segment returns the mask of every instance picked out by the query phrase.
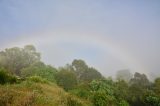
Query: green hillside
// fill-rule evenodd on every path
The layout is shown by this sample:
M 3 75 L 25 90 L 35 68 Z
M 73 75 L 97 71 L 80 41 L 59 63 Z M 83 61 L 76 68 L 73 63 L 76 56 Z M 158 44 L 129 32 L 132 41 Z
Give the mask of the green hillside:
M 86 61 L 79 59 L 74 59 L 73 62 L 62 67 L 56 68 L 41 61 L 40 53 L 36 51 L 36 48 L 32 45 L 28 45 L 23 48 L 14 47 L 14 48 L 5 49 L 4 51 L 0 51 L 0 106 L 160 106 L 160 77 L 151 82 L 145 74 L 137 72 L 133 74 L 128 70 L 121 70 L 117 72 L 116 80 L 110 77 L 107 78 L 101 74 L 98 70 L 93 67 L 87 65 Z
M 18 84 L 14 84 L 0 85 L 0 106 L 90 106 L 91 104 L 91 103 L 85 100 L 83 100 L 66 92 L 55 84 L 54 83 L 42 82 L 39 80 L 33 80 L 29 79 Z

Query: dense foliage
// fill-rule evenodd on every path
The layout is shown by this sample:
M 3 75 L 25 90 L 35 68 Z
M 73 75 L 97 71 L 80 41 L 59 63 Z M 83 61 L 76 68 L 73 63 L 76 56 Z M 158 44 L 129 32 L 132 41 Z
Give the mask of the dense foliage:
M 23 48 L 14 47 L 14 48 L 5 49 L 5 51 L 1 51 L 0 54 L 0 65 L 7 69 L 9 71 L 17 75 L 21 75 L 20 74 L 21 69 L 29 66 L 38 61 L 40 61 L 40 53 L 37 52 L 34 46 L 30 45 L 28 45 Z
M 54 77 L 57 72 L 57 69 L 51 66 L 47 65 L 43 64 L 45 63 L 39 62 L 37 62 L 33 64 L 28 67 L 22 69 L 21 72 L 21 76 L 23 77 L 38 76 L 39 76 L 48 80 L 48 81 L 55 82 L 55 78 Z
M 40 53 L 36 51 L 35 47 L 31 45 L 28 45 L 23 48 L 13 47 L 15 48 L 6 49 L 0 52 L 0 84 L 4 86 L 8 84 L 12 85 L 13 83 L 19 85 L 17 84 L 22 84 L 26 83 L 30 87 L 33 83 L 36 84 L 42 83 L 43 84 L 49 84 L 45 86 L 48 86 L 52 83 L 56 84 L 63 89 L 69 93 L 64 96 L 59 101 L 57 105 L 70 106 L 77 106 L 86 105 L 88 104 L 81 102 L 84 100 L 90 101 L 89 102 L 88 106 L 160 106 L 160 78 L 156 78 L 154 82 L 149 81 L 149 80 L 145 74 L 136 72 L 133 76 L 129 70 L 121 70 L 117 72 L 116 81 L 111 78 L 106 78 L 96 69 L 87 65 L 85 62 L 86 61 L 75 59 L 72 63 L 60 68 L 55 68 L 42 62 L 40 57 Z M 7 105 L 8 101 L 13 101 L 8 98 L 9 94 L 10 93 L 6 93 L 6 95 L 1 95 L 0 100 L 0 105 Z M 31 98 L 41 99 L 36 95 L 31 95 Z M 39 85 L 36 89 L 41 89 Z M 46 90 L 50 91 L 50 88 L 46 88 Z M 40 90 L 39 93 L 45 92 Z M 51 103 L 54 101 L 49 99 Z M 6 101 L 3 98 L 7 97 Z M 53 93 L 51 95 L 55 97 Z M 14 99 L 13 95 L 11 99 Z M 43 90 L 45 90 L 43 86 Z M 47 99 L 45 99 L 47 103 Z M 33 87 L 30 88 L 33 89 Z M 40 95 L 42 94 L 37 94 Z M 35 101 L 30 101 L 33 102 Z
M 55 77 L 58 85 L 62 87 L 66 90 L 72 89 L 76 86 L 77 82 L 76 75 L 72 72 L 64 69 L 60 69 L 60 70 L 56 75 Z
M 0 84 L 10 83 L 13 84 L 11 83 L 16 83 L 17 82 L 17 78 L 14 76 L 8 73 L 4 68 L 0 68 Z

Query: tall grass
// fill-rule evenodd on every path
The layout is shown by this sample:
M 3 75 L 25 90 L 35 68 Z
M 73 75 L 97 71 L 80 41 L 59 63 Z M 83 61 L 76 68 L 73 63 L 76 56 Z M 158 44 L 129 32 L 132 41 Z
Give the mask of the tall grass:
M 46 81 L 39 77 L 36 76 L 29 78 L 25 81 L 22 82 L 18 84 L 12 84 L 0 85 L 0 106 L 89 106 L 92 104 L 88 101 L 86 101 L 79 98 L 71 94 L 67 93 L 61 88 L 59 88 L 56 84 L 52 83 L 46 83 Z

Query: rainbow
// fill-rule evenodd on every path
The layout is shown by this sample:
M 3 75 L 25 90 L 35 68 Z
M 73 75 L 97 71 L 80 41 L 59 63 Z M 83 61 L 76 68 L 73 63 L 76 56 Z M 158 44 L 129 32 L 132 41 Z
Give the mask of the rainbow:
M 65 30 L 58 30 L 56 31 L 45 31 L 37 33 L 29 34 L 31 35 L 27 37 L 29 38 L 20 38 L 15 42 L 9 44 L 9 45 L 2 47 L 10 47 L 28 44 L 33 44 L 39 47 L 42 45 L 47 44 L 51 44 L 53 45 L 57 43 L 70 42 L 84 46 L 87 45 L 100 48 L 101 49 L 105 52 L 109 52 L 116 58 L 120 60 L 125 64 L 126 64 L 129 69 L 131 69 L 131 71 L 144 72 L 142 73 L 148 74 L 148 70 L 144 68 L 144 66 L 132 55 L 131 55 L 127 49 L 127 48 L 121 46 L 121 44 L 116 43 L 116 42 L 108 37 L 102 34 L 91 32 L 87 32 L 87 33 L 75 31 L 70 32 Z

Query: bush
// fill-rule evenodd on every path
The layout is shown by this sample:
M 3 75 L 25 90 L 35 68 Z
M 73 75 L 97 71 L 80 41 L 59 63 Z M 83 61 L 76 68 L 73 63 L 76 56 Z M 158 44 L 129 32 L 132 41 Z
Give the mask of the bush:
M 70 93 L 82 98 L 88 99 L 90 95 L 90 92 L 88 90 L 79 88 L 80 89 L 76 89 L 69 91 Z
M 106 94 L 106 92 L 100 91 L 96 92 L 93 92 L 92 98 L 91 98 L 94 105 L 95 106 L 115 106 L 116 104 L 116 99 L 112 96 Z
M 114 94 L 113 87 L 113 81 L 108 79 L 104 80 L 95 80 L 90 83 L 91 93 L 92 96 L 91 97 L 92 103 L 93 101 L 94 106 L 115 106 L 116 104 L 116 99 L 113 94 Z
M 157 96 L 153 96 L 149 95 L 151 96 L 146 97 L 146 103 L 147 103 L 152 106 L 160 106 L 160 98 L 156 97 Z
M 77 84 L 77 80 L 76 76 L 73 72 L 63 69 L 62 69 L 58 72 L 57 73 L 55 76 L 56 81 L 58 85 L 65 89 L 66 91 L 71 90 L 74 88 L 75 88 L 75 87 Z
M 118 106 L 129 106 L 129 103 L 127 101 L 123 100 L 120 101 Z
M 54 77 L 57 72 L 56 68 L 46 65 L 44 63 L 38 62 L 40 63 L 36 63 L 32 65 L 21 70 L 21 77 L 25 77 L 23 78 L 34 76 L 39 76 L 48 80 L 48 81 L 55 82 L 55 78 Z
M 105 92 L 96 92 L 93 94 L 92 101 L 93 102 L 95 106 L 107 106 L 107 94 L 106 96 Z
M 0 69 L 0 84 L 5 84 L 7 82 L 8 78 L 8 76 L 6 72 L 2 69 Z
M 13 84 L 11 83 L 16 83 L 17 82 L 17 78 L 15 76 L 11 75 L 8 73 L 7 72 L 4 68 L 0 68 L 0 84 L 10 83 Z
M 48 83 L 48 81 L 47 80 L 42 78 L 39 76 L 33 76 L 26 79 L 29 81 L 30 81 L 38 83 Z

